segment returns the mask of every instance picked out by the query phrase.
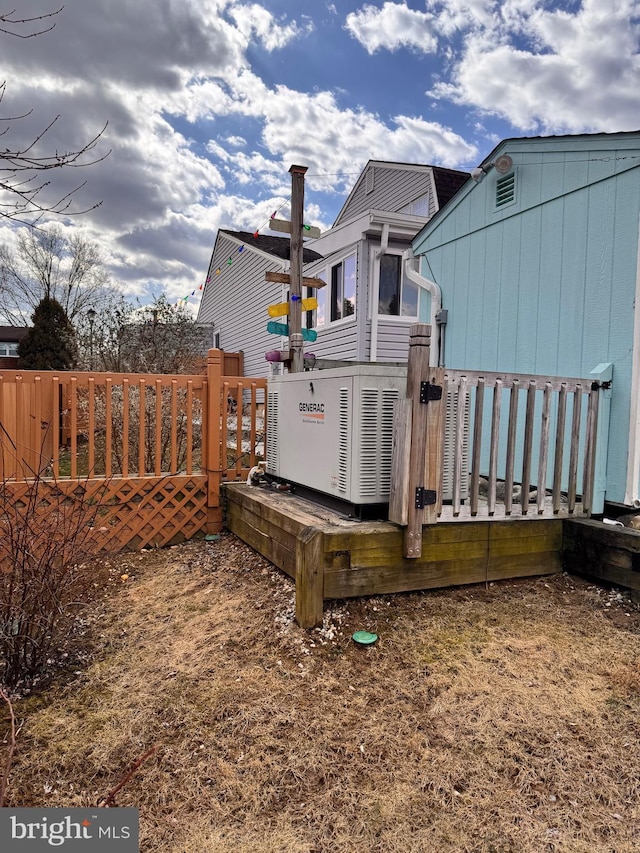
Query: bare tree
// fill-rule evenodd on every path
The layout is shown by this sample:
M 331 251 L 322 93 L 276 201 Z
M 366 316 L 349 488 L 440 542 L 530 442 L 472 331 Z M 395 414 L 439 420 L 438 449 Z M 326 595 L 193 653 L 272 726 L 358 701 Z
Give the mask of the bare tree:
M 48 134 L 61 116 L 56 116 L 38 133 L 23 143 L 10 145 L 10 135 L 19 121 L 31 115 L 32 110 L 17 116 L 0 116 L 0 137 L 4 137 L 4 147 L 0 147 L 0 218 L 18 221 L 32 226 L 46 214 L 53 214 L 69 216 L 82 214 L 99 206 L 100 202 L 83 209 L 73 209 L 74 196 L 87 182 L 82 183 L 52 201 L 45 193 L 51 182 L 42 174 L 53 170 L 83 168 L 105 159 L 109 152 L 99 156 L 95 151 L 97 144 L 107 127 L 106 123 L 96 135 L 74 150 L 46 152 L 42 149 Z M 15 17 L 15 11 L 0 13 L 0 32 L 17 38 L 28 39 L 44 34 L 55 28 L 55 22 L 46 25 L 63 10 L 63 6 L 55 11 L 28 18 Z M 6 80 L 0 83 L 0 105 L 3 100 L 6 90 Z
M 202 364 L 207 347 L 207 329 L 197 324 L 184 306 L 173 307 L 162 294 L 150 305 L 141 306 L 128 303 L 121 297 L 119 301 L 115 300 L 94 318 L 90 327 L 84 316 L 80 322 L 78 338 L 81 352 L 81 360 L 89 364 L 92 369 L 117 372 L 172 374 L 196 372 Z
M 103 266 L 98 246 L 79 231 L 68 235 L 56 224 L 36 229 L 21 229 L 17 237 L 16 249 L 12 252 L 7 246 L 0 246 L 0 322 L 9 325 L 28 325 L 32 314 L 43 298 L 55 299 L 61 305 L 70 321 L 75 324 L 89 309 L 100 310 L 113 300 L 115 291 Z

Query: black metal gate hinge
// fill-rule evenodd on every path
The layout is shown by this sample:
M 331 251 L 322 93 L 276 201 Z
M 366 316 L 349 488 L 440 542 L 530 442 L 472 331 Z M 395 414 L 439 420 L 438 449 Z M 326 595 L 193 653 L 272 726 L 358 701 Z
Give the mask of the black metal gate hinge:
M 442 399 L 442 386 L 433 384 L 427 381 L 425 381 L 420 383 L 420 403 L 428 404 L 431 401 L 437 401 Z
M 437 492 L 434 490 L 429 490 L 422 487 L 417 487 L 415 495 L 415 509 L 423 509 L 428 506 L 435 505 L 437 498 Z

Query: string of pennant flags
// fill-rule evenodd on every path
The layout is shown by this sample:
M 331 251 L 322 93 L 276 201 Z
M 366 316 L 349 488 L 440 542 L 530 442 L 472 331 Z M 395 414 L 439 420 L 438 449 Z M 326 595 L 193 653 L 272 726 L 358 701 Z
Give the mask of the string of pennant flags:
M 188 294 L 178 300 L 175 304 L 176 309 L 182 304 L 187 303 L 190 298 L 196 295 L 196 293 L 203 291 L 207 284 L 216 276 L 221 275 L 224 268 L 232 266 L 234 257 L 232 254 L 224 264 L 209 275 L 203 284 L 193 290 Z M 254 239 L 257 239 L 259 232 L 273 220 L 281 209 L 292 200 L 290 195 L 274 211 L 268 219 L 253 232 Z M 313 173 L 312 177 L 335 177 L 348 176 L 360 174 L 360 172 L 341 172 L 339 173 Z M 312 231 L 312 226 L 303 223 L 303 229 L 308 232 Z M 245 246 L 238 246 L 237 253 L 242 253 Z
M 203 291 L 204 287 L 216 276 L 221 275 L 224 268 L 233 266 L 234 256 L 243 252 L 245 248 L 245 244 L 238 247 L 236 252 L 229 257 L 224 264 L 208 275 L 204 283 L 197 288 L 193 289 L 190 293 L 178 299 L 175 305 L 175 309 L 179 308 L 181 304 L 187 303 L 190 298 L 196 295 L 196 293 Z M 291 199 L 289 197 L 282 202 L 273 212 L 270 217 L 257 228 L 253 233 L 253 238 L 257 239 L 261 230 L 269 224 L 283 207 L 288 204 Z M 303 228 L 308 231 L 311 230 L 311 226 L 303 224 Z

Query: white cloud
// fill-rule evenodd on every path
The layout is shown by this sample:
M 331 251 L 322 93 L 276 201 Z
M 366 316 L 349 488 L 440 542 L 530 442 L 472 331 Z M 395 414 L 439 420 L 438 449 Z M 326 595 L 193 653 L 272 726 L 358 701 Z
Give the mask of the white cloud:
M 433 16 L 429 13 L 421 12 L 409 9 L 404 3 L 385 2 L 381 8 L 366 4 L 359 11 L 351 13 L 347 16 L 345 25 L 354 38 L 360 42 L 370 55 L 383 48 L 393 51 L 405 47 L 429 54 L 437 49 L 437 38 L 434 31 Z
M 308 166 L 308 212 L 318 223 L 328 216 L 315 204 L 314 192 L 332 194 L 337 205 L 369 158 L 440 164 L 456 168 L 473 162 L 495 143 L 496 115 L 522 130 L 620 130 L 638 126 L 640 0 L 585 0 L 551 8 L 549 0 L 426 0 L 421 11 L 397 1 L 367 4 L 348 15 L 342 31 L 337 3 L 320 3 L 311 20 L 303 15 L 278 16 L 257 1 L 221 0 L 67 0 L 53 32 L 25 42 L 0 36 L 7 89 L 3 114 L 34 113 L 12 127 L 9 135 L 16 145 L 29 140 L 56 115 L 62 115 L 49 134 L 49 148 L 67 150 L 90 138 L 108 118 L 109 126 L 95 153 L 113 150 L 107 160 L 82 172 L 53 176 L 52 191 L 66 192 L 87 177 L 89 183 L 77 196 L 79 207 L 103 200 L 103 205 L 77 223 L 101 242 L 113 273 L 131 292 L 143 294 L 151 281 L 178 299 L 201 282 L 218 226 L 253 230 L 290 194 L 289 165 L 295 161 Z M 409 109 L 387 108 L 386 116 L 358 106 L 349 91 L 362 63 L 379 68 L 383 51 L 395 51 L 389 70 L 405 69 L 396 52 L 403 48 L 411 52 L 411 61 L 442 76 L 424 82 L 436 105 L 418 97 Z M 353 61 L 352 70 L 326 86 L 324 76 L 338 35 Z M 453 103 L 462 107 L 471 138 L 466 139 L 445 109 Z M 299 75 L 281 72 L 289 57 L 302 58 Z M 20 14 L 41 9 L 41 0 L 21 0 Z M 270 52 L 258 75 L 247 58 Z
M 230 7 L 229 14 L 236 24 L 238 30 L 245 38 L 248 43 L 254 35 L 258 38 L 265 48 L 270 51 L 283 47 L 302 32 L 301 28 L 295 23 L 279 24 L 268 10 L 256 3 L 245 5 L 238 4 Z M 304 30 L 308 32 L 313 26 L 309 23 Z
M 436 83 L 426 94 L 502 117 L 523 131 L 568 132 L 630 130 L 638 128 L 638 93 L 640 89 L 640 55 L 638 51 L 640 4 L 635 0 L 585 0 L 576 11 L 548 10 L 541 3 L 528 0 L 511 0 L 502 5 L 502 14 L 490 27 L 473 29 L 467 34 L 462 54 L 454 67 L 450 81 Z
M 391 127 L 372 112 L 341 108 L 330 92 L 306 94 L 281 86 L 272 91 L 268 89 L 249 73 L 245 71 L 240 97 L 244 114 L 259 115 L 263 121 L 262 140 L 271 157 L 262 159 L 254 156 L 251 160 L 252 173 L 272 187 L 282 182 L 284 164 L 301 163 L 309 166 L 310 172 L 329 174 L 328 178 L 310 178 L 310 186 L 334 192 L 337 188 L 334 174 L 354 172 L 372 158 L 418 162 L 434 162 L 446 166 L 455 167 L 476 157 L 477 149 L 447 127 L 419 118 L 396 116 Z M 232 156 L 234 161 L 246 166 L 247 158 Z M 344 188 L 344 183 L 337 182 L 338 186 Z

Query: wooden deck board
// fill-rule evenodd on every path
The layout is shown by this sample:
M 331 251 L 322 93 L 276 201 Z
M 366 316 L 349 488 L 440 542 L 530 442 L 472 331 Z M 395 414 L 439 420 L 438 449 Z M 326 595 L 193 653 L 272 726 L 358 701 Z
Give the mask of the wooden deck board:
M 321 600 L 455 586 L 494 580 L 554 573 L 562 569 L 562 520 L 556 519 L 510 519 L 491 522 L 448 522 L 423 527 L 422 555 L 416 559 L 403 558 L 403 529 L 392 522 L 380 521 L 359 522 L 293 494 L 252 487 L 245 484 L 230 484 L 225 487 L 228 527 L 248 544 L 296 580 L 296 617 L 307 628 L 321 621 Z

